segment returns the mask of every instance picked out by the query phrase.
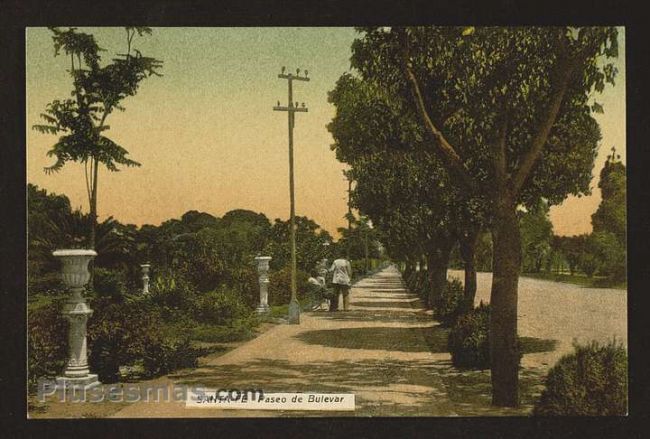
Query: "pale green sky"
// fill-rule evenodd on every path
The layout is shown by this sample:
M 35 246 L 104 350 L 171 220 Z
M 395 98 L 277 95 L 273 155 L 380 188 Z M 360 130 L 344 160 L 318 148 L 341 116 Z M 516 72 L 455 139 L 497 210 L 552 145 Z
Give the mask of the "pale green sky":
M 154 34 L 137 40 L 134 46 L 148 56 L 164 60 L 163 77 L 145 80 L 136 96 L 125 100 L 126 112 L 111 115 L 109 136 L 127 149 L 144 166 L 111 173 L 103 169 L 100 175 L 98 208 L 101 219 L 111 215 L 125 223 L 156 224 L 194 208 L 219 216 L 232 209 L 243 208 L 265 213 L 271 219 L 288 217 L 287 114 L 271 110 L 278 100 L 286 105 L 287 83 L 277 78 L 280 67 L 308 69 L 311 81 L 294 83 L 294 100 L 306 103 L 310 112 L 297 114 L 295 133 L 296 214 L 310 216 L 332 233 L 345 224 L 347 184 L 341 173 L 343 167 L 329 148 L 333 140 L 325 128 L 335 111 L 327 101 L 327 93 L 341 74 L 349 69 L 350 46 L 357 33 L 350 28 L 154 28 Z M 54 58 L 50 31 L 44 28 L 28 28 L 26 41 L 27 93 L 27 173 L 29 181 L 54 192 L 67 194 L 74 206 L 87 210 L 83 168 L 70 162 L 59 174 L 45 175 L 42 169 L 52 162 L 45 155 L 56 138 L 29 130 L 50 100 L 66 97 L 70 91 L 67 59 L 61 56 Z M 624 38 L 622 33 L 620 40 L 619 76 L 616 87 L 608 87 L 598 100 L 605 104 L 605 115 L 596 115 L 603 132 L 603 143 L 594 173 L 598 175 L 608 151 L 615 144 L 625 157 Z M 552 209 L 551 215 L 557 233 L 570 234 L 591 231 L 590 218 L 601 198 L 594 179 L 594 196 L 567 200 L 563 205 Z M 125 49 L 125 34 L 122 28 L 81 28 L 94 34 L 107 57 Z

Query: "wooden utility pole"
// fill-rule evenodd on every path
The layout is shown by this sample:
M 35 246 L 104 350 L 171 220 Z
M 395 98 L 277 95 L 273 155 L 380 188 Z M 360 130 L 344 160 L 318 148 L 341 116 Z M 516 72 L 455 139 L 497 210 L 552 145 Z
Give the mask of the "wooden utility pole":
M 275 111 L 284 111 L 288 112 L 289 150 L 289 175 L 290 197 L 290 226 L 291 270 L 291 300 L 289 306 L 289 324 L 300 324 L 300 306 L 297 300 L 297 275 L 296 252 L 295 225 L 295 206 L 294 183 L 293 135 L 293 129 L 295 122 L 295 112 L 307 112 L 308 110 L 303 102 L 301 107 L 298 106 L 298 102 L 293 103 L 293 95 L 292 84 L 293 80 L 306 81 L 310 80 L 307 76 L 308 72 L 306 69 L 303 77 L 299 76 L 301 69 L 296 69 L 296 76 L 291 73 L 285 75 L 285 67 L 282 67 L 281 73 L 277 76 L 288 81 L 288 106 L 281 106 L 279 100 L 277 105 L 272 109 Z

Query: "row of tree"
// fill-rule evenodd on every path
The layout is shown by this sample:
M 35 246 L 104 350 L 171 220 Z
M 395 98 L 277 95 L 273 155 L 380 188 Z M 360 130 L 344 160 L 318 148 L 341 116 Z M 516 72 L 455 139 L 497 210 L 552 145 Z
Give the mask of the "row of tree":
M 550 206 L 561 202 L 570 194 L 588 193 L 592 169 L 601 134 L 593 113 L 603 108 L 591 99 L 592 91 L 601 92 L 607 82 L 614 84 L 616 67 L 601 60 L 617 56 L 617 31 L 613 28 L 522 27 L 518 28 L 429 27 L 391 28 L 360 28 L 361 36 L 352 44 L 352 72 L 342 75 L 329 97 L 337 112 L 329 126 L 338 160 L 348 164 L 356 185 L 352 198 L 353 203 L 382 232 L 388 253 L 412 270 L 416 262 L 426 262 L 431 279 L 430 301 L 444 288 L 451 250 L 457 241 L 466 268 L 465 293 L 470 304 L 475 293 L 475 253 L 481 230 L 490 231 L 493 244 L 493 278 L 490 319 L 493 401 L 494 405 L 517 406 L 518 398 L 517 289 L 522 257 L 519 209 L 534 210 L 543 202 Z

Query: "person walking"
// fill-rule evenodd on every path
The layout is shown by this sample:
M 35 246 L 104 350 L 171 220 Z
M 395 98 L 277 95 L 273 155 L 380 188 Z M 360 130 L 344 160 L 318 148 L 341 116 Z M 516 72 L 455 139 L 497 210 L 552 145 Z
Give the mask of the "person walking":
M 347 311 L 349 308 L 349 293 L 352 276 L 352 271 L 351 264 L 346 258 L 339 257 L 333 261 L 332 265 L 328 271 L 333 274 L 332 279 L 332 283 L 334 295 L 330 301 L 329 311 L 332 312 L 338 311 L 338 307 L 339 295 L 343 294 L 343 309 Z

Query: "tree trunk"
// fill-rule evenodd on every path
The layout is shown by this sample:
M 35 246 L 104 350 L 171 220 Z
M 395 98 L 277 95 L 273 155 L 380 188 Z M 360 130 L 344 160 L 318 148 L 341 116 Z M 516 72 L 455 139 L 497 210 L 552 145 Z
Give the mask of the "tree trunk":
M 427 309 L 433 309 L 435 301 L 442 293 L 446 286 L 447 278 L 447 272 L 451 250 L 451 246 L 447 243 L 443 243 L 427 254 L 427 266 L 429 286 L 428 287 L 427 304 Z
M 97 189 L 98 167 L 98 163 L 95 159 L 94 164 L 93 175 L 90 204 L 89 208 L 90 212 L 90 231 L 89 248 L 95 250 L 96 248 L 97 216 Z M 90 278 L 88 284 L 88 289 L 93 289 L 94 285 L 94 258 L 89 264 Z
M 517 333 L 518 282 L 521 264 L 521 239 L 515 204 L 511 198 L 501 196 L 495 205 L 495 220 L 492 233 L 494 243 L 493 258 L 493 278 L 491 294 L 490 331 L 490 353 L 491 363 L 492 403 L 497 406 L 517 407 L 519 403 L 518 384 L 519 355 Z
M 96 245 L 97 214 L 97 189 L 98 167 L 98 163 L 95 159 L 93 170 L 93 181 L 92 179 L 93 184 L 91 190 L 91 196 L 89 209 L 90 211 L 90 218 L 91 224 L 90 233 L 89 248 L 94 250 Z
M 468 310 L 473 308 L 477 287 L 477 277 L 475 261 L 475 252 L 478 241 L 479 233 L 478 229 L 468 230 L 461 238 L 459 244 L 460 253 L 464 263 L 465 280 L 464 283 L 464 291 L 465 305 Z

